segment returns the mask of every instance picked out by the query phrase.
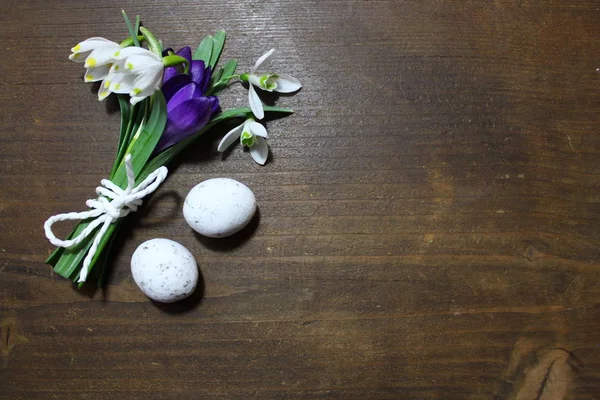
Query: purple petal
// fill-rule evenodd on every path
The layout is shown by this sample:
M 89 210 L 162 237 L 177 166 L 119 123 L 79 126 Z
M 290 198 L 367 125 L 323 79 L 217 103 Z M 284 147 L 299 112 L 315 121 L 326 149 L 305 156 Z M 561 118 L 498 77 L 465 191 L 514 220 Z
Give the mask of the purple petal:
M 161 89 L 164 95 L 167 102 L 172 98 L 175 93 L 185 86 L 191 83 L 191 76 L 184 74 L 179 74 L 174 76 L 164 83 Z
M 164 69 L 163 78 L 163 84 L 167 83 L 170 80 L 179 73 L 177 67 L 168 67 Z
M 220 108 L 219 101 L 217 96 L 209 96 L 208 98 L 211 103 L 211 115 L 213 115 L 219 112 Z
M 188 137 L 202 128 L 208 122 L 211 112 L 209 99 L 204 96 L 199 98 L 194 98 L 182 102 L 170 111 L 168 115 L 167 125 L 156 148 L 155 153 L 157 153 L 164 149 L 173 145 Z
M 191 82 L 179 89 L 170 99 L 167 104 L 167 112 L 169 113 L 182 103 L 185 101 L 190 100 L 194 98 L 201 98 L 202 94 L 199 88 L 195 83 Z
M 193 60 L 191 63 L 190 73 L 192 77 L 192 80 L 198 84 L 201 84 L 204 78 L 205 72 L 205 65 L 204 61 L 200 60 Z
M 211 80 L 212 72 L 210 67 L 206 67 L 208 68 L 205 68 L 203 78 L 202 76 L 202 81 L 198 83 L 202 91 L 202 93 L 206 93 L 208 89 Z
M 177 51 L 176 54 L 184 58 L 190 62 L 191 62 L 192 57 L 191 50 L 189 46 L 186 46 Z

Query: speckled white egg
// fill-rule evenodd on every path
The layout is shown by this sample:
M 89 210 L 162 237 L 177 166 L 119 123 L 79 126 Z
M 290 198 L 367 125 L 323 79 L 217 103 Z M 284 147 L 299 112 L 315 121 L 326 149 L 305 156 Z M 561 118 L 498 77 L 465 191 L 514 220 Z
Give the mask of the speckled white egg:
M 256 200 L 252 191 L 245 185 L 235 180 L 227 178 L 217 178 L 204 181 L 193 188 L 186 197 L 183 208 L 183 214 L 186 221 L 193 230 L 207 237 L 218 238 L 229 236 L 241 230 L 250 222 L 256 211 Z
M 156 301 L 164 303 L 171 303 L 185 298 L 194 292 L 198 282 L 199 274 L 196 262 L 192 254 L 182 245 L 169 239 L 155 238 L 140 244 L 133 254 L 131 261 L 131 268 L 133 279 L 144 294 Z

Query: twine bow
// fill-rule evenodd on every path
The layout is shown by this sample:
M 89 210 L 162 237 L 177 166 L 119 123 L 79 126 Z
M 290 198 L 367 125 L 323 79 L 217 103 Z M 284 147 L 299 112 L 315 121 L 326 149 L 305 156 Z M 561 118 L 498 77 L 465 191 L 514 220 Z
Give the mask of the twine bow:
M 101 225 L 100 229 L 96 234 L 93 242 L 85 257 L 78 281 L 85 282 L 89 266 L 97 251 L 100 242 L 104 236 L 110 224 L 115 222 L 120 218 L 127 216 L 131 211 L 135 212 L 142 203 L 143 198 L 156 190 L 166 177 L 168 172 L 167 168 L 163 166 L 156 170 L 137 186 L 135 186 L 135 178 L 130 153 L 125 156 L 125 163 L 127 179 L 127 187 L 123 190 L 108 179 L 103 179 L 100 186 L 95 189 L 100 198 L 87 200 L 86 204 L 92 210 L 81 212 L 73 212 L 60 214 L 50 217 L 44 224 L 45 235 L 54 246 L 67 248 L 76 246 L 89 236 L 97 227 Z M 57 222 L 71 220 L 84 220 L 90 218 L 95 218 L 80 234 L 73 238 L 66 240 L 57 239 L 52 230 L 52 225 Z

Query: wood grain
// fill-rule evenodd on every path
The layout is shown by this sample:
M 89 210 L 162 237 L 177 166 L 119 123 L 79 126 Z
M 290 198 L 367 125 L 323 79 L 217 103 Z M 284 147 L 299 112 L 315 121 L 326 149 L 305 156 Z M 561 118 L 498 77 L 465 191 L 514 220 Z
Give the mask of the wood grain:
M 600 211 L 599 60 L 600 3 L 591 0 L 331 1 L 254 0 L 185 2 L 133 1 L 118 2 L 7 0 L 0 4 L 1 69 L 0 178 L 0 399 L 432 399 L 600 399 Z M 120 118 L 112 105 L 99 103 L 91 86 L 83 84 L 81 66 L 67 61 L 68 49 L 87 36 L 104 36 L 118 41 L 126 32 L 119 13 L 123 7 L 130 15 L 141 14 L 144 24 L 172 48 L 197 44 L 203 36 L 223 28 L 230 34 L 224 56 L 238 58 L 243 70 L 271 46 L 279 49 L 272 68 L 300 78 L 304 89 L 294 97 L 281 97 L 276 104 L 295 108 L 295 115 L 268 123 L 272 156 L 266 167 L 258 166 L 238 147 L 222 158 L 216 150 L 219 131 L 201 140 L 173 165 L 170 177 L 139 214 L 127 221 L 106 290 L 78 292 L 42 262 L 52 249 L 43 236 L 42 223 L 51 214 L 81 209 L 112 165 Z M 129 257 L 140 242 L 153 237 L 167 237 L 182 243 L 196 255 L 204 282 L 193 301 L 168 307 L 152 304 L 135 286 L 129 272 Z M 180 206 L 188 191 L 203 179 L 225 176 L 240 180 L 253 189 L 261 212 L 250 228 L 230 239 L 210 240 L 194 235 L 183 219 Z M 221 99 L 225 108 L 245 105 L 245 88 L 235 84 Z

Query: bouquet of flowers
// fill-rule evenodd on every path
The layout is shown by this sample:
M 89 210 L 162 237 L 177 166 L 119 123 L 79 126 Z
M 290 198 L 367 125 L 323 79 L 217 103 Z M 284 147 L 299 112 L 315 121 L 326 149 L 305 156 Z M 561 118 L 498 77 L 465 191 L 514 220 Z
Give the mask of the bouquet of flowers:
M 218 146 L 218 151 L 223 151 L 239 140 L 257 163 L 264 165 L 268 157 L 267 130 L 256 120 L 263 120 L 265 112 L 289 114 L 292 110 L 263 105 L 255 89 L 269 92 L 292 93 L 302 88 L 300 82 L 291 75 L 257 72 L 273 54 L 273 49 L 260 57 L 248 72 L 236 75 L 237 61 L 232 59 L 217 68 L 227 35 L 222 31 L 204 38 L 194 52 L 188 46 L 176 51 L 166 47 L 147 29 L 141 26 L 139 15 L 133 24 L 123 11 L 129 37 L 118 43 L 99 37 L 93 37 L 83 41 L 72 48 L 71 60 L 84 63 L 85 71 L 84 82 L 101 82 L 98 94 L 100 102 L 112 94 L 117 97 L 120 106 L 121 122 L 115 160 L 108 179 L 104 179 L 96 190 L 98 197 L 87 201 L 88 211 L 59 214 L 48 219 L 44 226 L 46 236 L 57 248 L 47 261 L 59 275 L 82 284 L 92 276 L 101 286 L 110 248 L 115 244 L 114 236 L 123 218 L 140 206 L 144 197 L 154 191 L 167 176 L 166 165 L 195 140 L 220 122 L 235 118 L 244 121 L 224 136 Z M 219 96 L 234 79 L 248 84 L 248 107 L 226 110 L 220 108 Z M 51 230 L 54 223 L 68 220 L 80 221 L 65 240 L 58 239 Z

